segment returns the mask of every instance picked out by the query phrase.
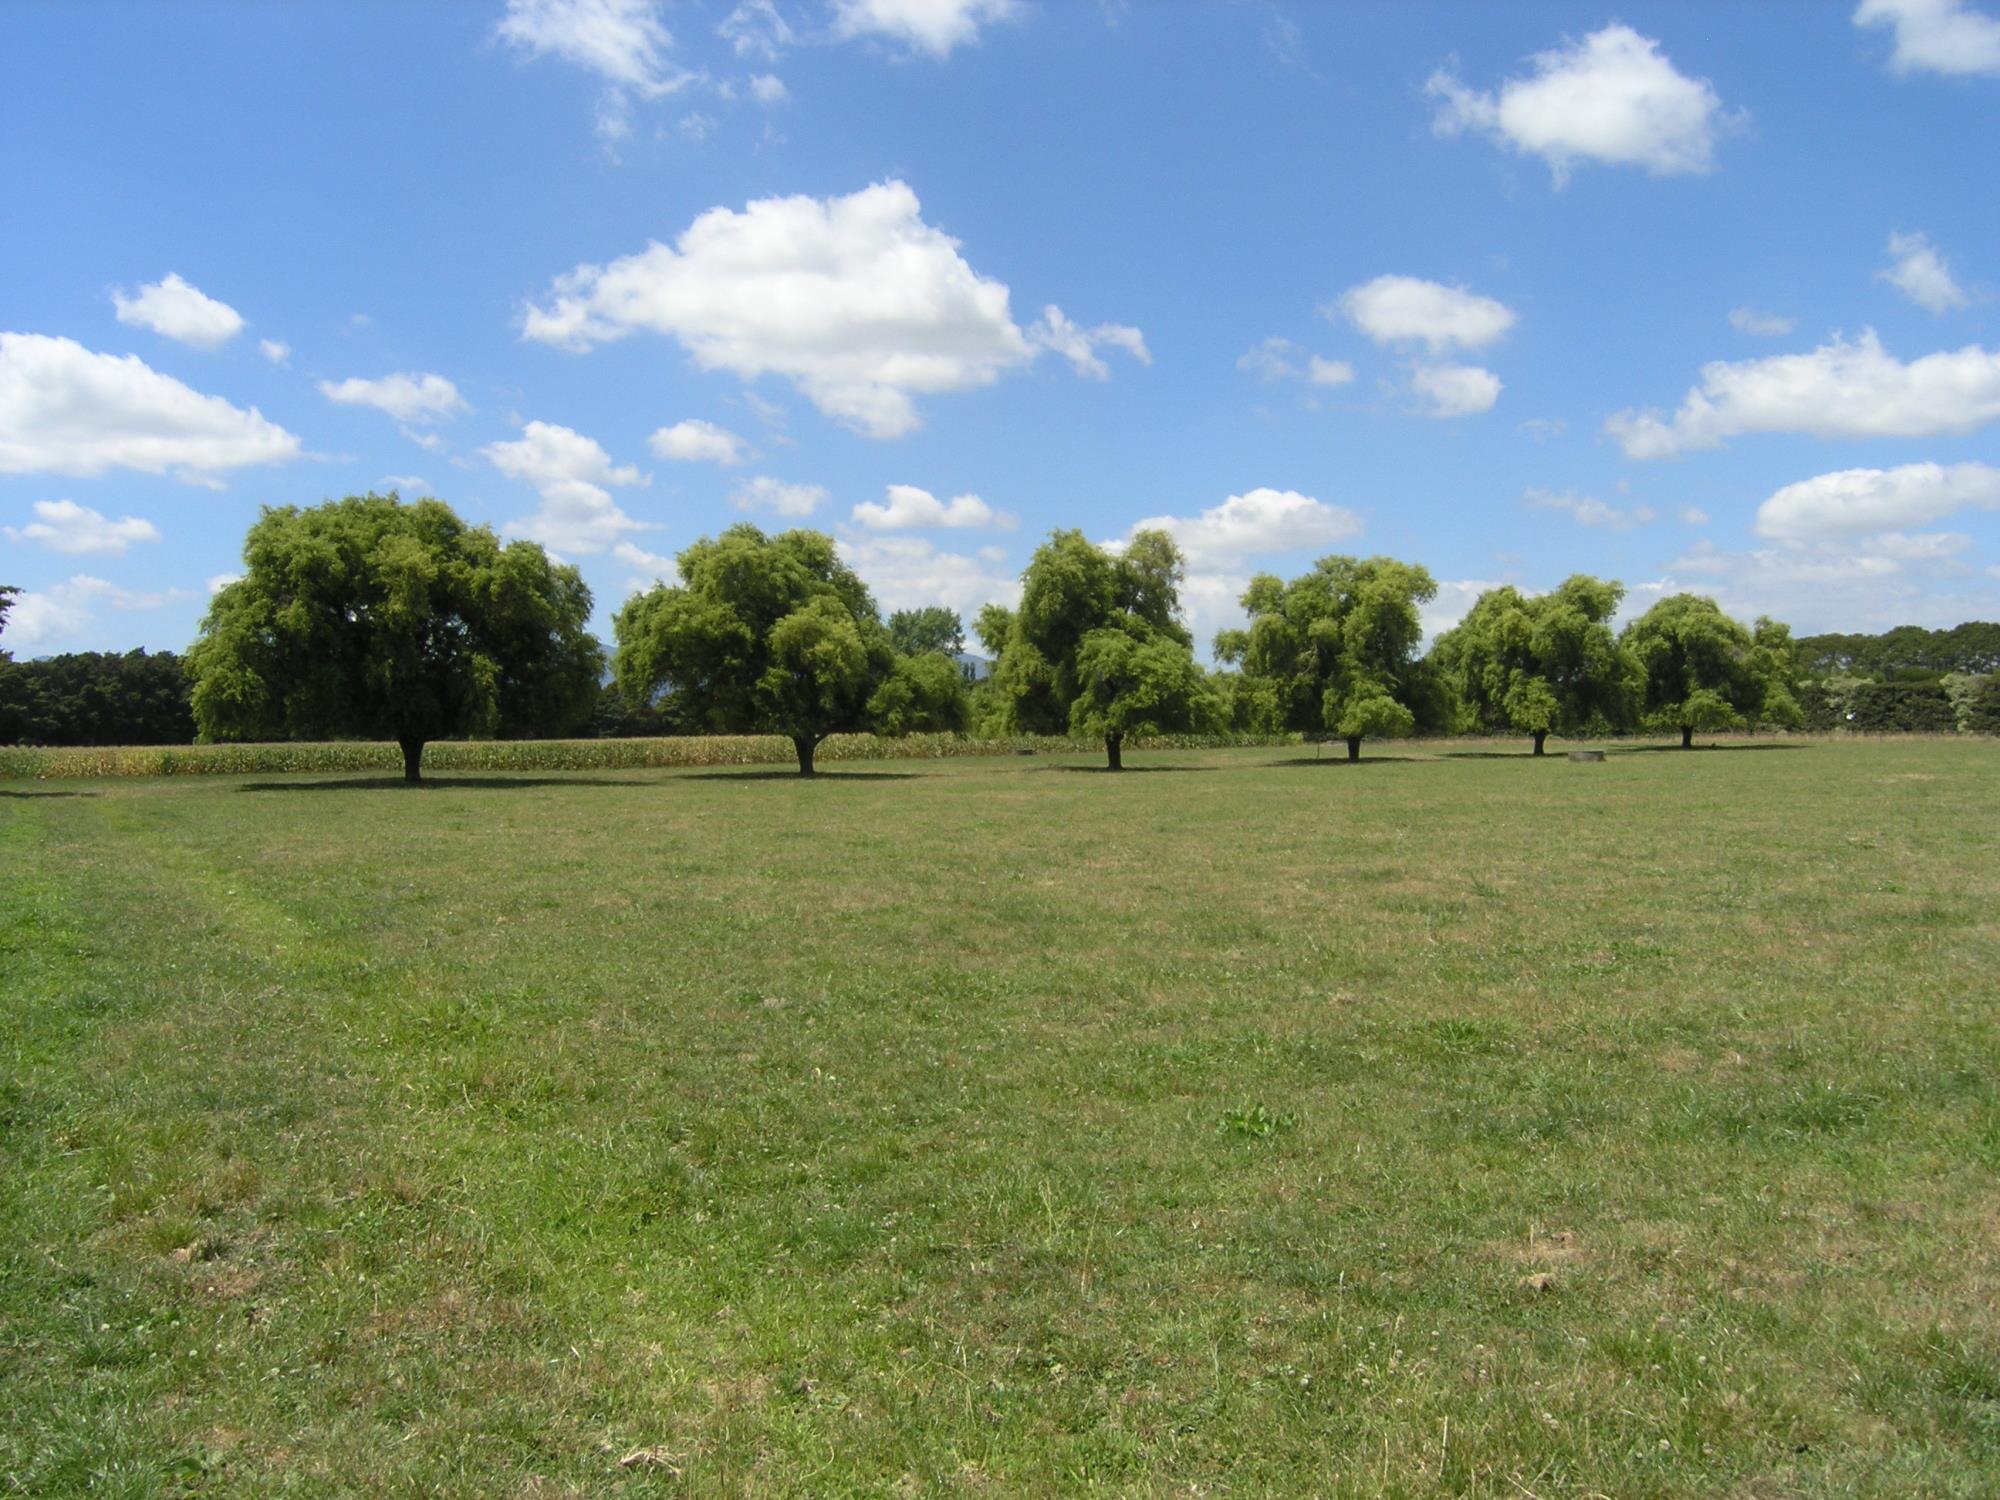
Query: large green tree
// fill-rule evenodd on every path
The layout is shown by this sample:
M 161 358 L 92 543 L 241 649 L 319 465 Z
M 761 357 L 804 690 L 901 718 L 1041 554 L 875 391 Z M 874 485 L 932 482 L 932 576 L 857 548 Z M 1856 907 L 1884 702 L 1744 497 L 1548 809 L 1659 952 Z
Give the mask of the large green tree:
M 20 590 L 14 586 L 0 585 L 0 633 L 4 633 L 6 619 Z M 4 648 L 0 648 L 0 662 L 11 661 L 11 653 Z
M 941 605 L 920 608 L 894 611 L 888 616 L 887 627 L 892 643 L 900 654 L 913 657 L 931 653 L 941 653 L 948 656 L 964 651 L 964 631 L 960 615 Z
M 888 678 L 871 697 L 868 706 L 873 726 L 878 733 L 893 736 L 915 733 L 966 733 L 970 718 L 970 689 L 956 659 L 936 650 L 916 655 L 898 657 Z
M 1754 632 L 1728 616 L 1714 600 L 1694 593 L 1664 598 L 1625 628 L 1619 640 L 1640 674 L 1643 716 L 1651 728 L 1680 731 L 1682 748 L 1691 748 L 1696 731 L 1722 731 L 1764 723 L 1790 727 L 1802 720 L 1791 686 L 1792 644 L 1786 626 L 1760 618 Z
M 1180 619 L 1178 591 L 1186 570 L 1180 551 L 1165 531 L 1139 531 L 1116 556 L 1093 544 L 1079 530 L 1056 531 L 1036 550 L 1023 576 L 1021 605 L 1012 611 L 990 604 L 978 616 L 977 632 L 998 658 L 992 680 L 1009 732 L 1084 735 L 1104 741 L 1109 769 L 1122 770 L 1122 747 L 1127 736 L 1206 727 L 1213 714 L 1213 696 L 1191 655 L 1191 638 Z
M 770 536 L 744 523 L 694 543 L 678 556 L 679 586 L 659 585 L 628 600 L 616 616 L 615 676 L 630 702 L 671 705 L 680 722 L 713 732 L 782 734 L 793 741 L 801 775 L 813 775 L 815 750 L 830 734 L 871 730 L 889 713 L 898 731 L 939 727 L 928 713 L 924 682 L 906 682 L 909 693 L 877 699 L 897 677 L 898 658 L 866 585 L 839 558 L 831 537 L 800 529 Z
M 1247 631 L 1225 632 L 1217 639 L 1217 655 L 1241 667 L 1238 699 L 1254 704 L 1264 726 L 1344 739 L 1350 761 L 1359 759 L 1363 740 L 1445 728 L 1449 704 L 1439 675 L 1416 654 L 1423 635 L 1419 607 L 1435 596 L 1436 585 L 1425 568 L 1382 557 L 1363 560 L 1331 555 L 1288 584 L 1269 574 L 1253 578 L 1241 601 L 1252 619 Z
M 1528 597 L 1509 585 L 1485 591 L 1458 625 L 1436 639 L 1431 657 L 1479 730 L 1490 732 L 1510 730 L 1531 736 L 1534 755 L 1542 755 L 1549 733 L 1572 736 L 1595 724 L 1613 728 L 1626 721 L 1635 683 L 1629 660 L 1620 651 L 1609 623 L 1623 594 L 1623 585 L 1578 574 L 1550 593 Z
M 206 739 L 389 737 L 400 745 L 407 781 L 420 781 L 423 748 L 432 739 L 456 736 L 568 734 L 588 725 L 604 660 L 599 643 L 585 629 L 592 599 L 576 568 L 553 564 L 540 546 L 523 540 L 503 546 L 488 528 L 469 526 L 434 498 L 408 503 L 371 493 L 309 508 L 266 508 L 245 539 L 245 576 L 219 590 L 186 661 L 197 728 Z

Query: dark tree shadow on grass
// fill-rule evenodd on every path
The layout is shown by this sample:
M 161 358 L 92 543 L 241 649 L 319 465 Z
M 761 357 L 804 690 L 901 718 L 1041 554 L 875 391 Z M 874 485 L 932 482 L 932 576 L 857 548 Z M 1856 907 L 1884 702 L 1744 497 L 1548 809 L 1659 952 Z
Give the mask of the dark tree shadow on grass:
M 1559 761 L 1565 758 L 1567 751 L 1554 751 L 1537 758 L 1530 750 L 1516 751 L 1443 751 L 1439 758 L 1447 759 L 1506 760 L 1526 760 Z
M 24 799 L 97 797 L 102 794 L 95 792 L 65 791 L 21 791 L 0 789 L 0 797 L 16 799 Z
M 398 776 L 325 780 L 265 781 L 246 783 L 236 788 L 240 792 L 269 792 L 306 793 L 342 791 L 405 791 L 414 792 L 460 790 L 524 790 L 541 788 L 618 787 L 652 787 L 656 782 L 595 778 L 580 774 L 573 778 L 532 776 L 510 777 L 495 776 L 429 777 L 413 784 Z
M 1676 744 L 1659 744 L 1605 747 L 1609 755 L 1620 755 L 1642 753 L 1668 753 L 1672 754 L 1753 751 L 1800 751 L 1813 748 L 1809 745 L 1774 741 L 1754 744 L 1697 744 L 1686 748 Z
M 1105 765 L 1048 765 L 1037 769 L 1050 772 L 1076 774 L 1113 775 L 1164 773 L 1212 773 L 1222 768 L 1205 766 L 1167 765 L 1130 765 L 1122 767 L 1115 771 Z
M 1331 766 L 1354 767 L 1376 765 L 1420 763 L 1428 757 L 1364 755 L 1360 760 L 1349 761 L 1343 752 L 1338 755 L 1316 758 L 1294 758 L 1268 763 L 1275 767 L 1310 766 Z
M 882 771 L 816 770 L 812 776 L 801 776 L 794 767 L 729 771 L 704 771 L 683 773 L 679 779 L 697 780 L 752 781 L 783 781 L 817 783 L 830 782 L 904 780 L 918 779 L 917 773 Z

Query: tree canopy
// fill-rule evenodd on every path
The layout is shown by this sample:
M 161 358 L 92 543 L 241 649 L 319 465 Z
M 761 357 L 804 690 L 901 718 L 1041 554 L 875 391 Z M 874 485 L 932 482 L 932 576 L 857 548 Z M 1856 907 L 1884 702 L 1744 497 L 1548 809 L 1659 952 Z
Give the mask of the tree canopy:
M 1142 530 L 1116 556 L 1094 545 L 1079 530 L 1056 531 L 1035 551 L 1023 576 L 1021 605 L 1014 611 L 990 604 L 978 616 L 978 634 L 998 658 L 992 688 L 1005 708 L 1005 729 L 1029 733 L 1086 735 L 1104 740 L 1109 769 L 1122 769 L 1122 746 L 1126 736 L 1205 727 L 1212 715 L 1212 697 L 1192 657 L 1191 638 L 1179 618 L 1179 588 L 1186 567 L 1177 546 L 1166 532 Z
M 963 651 L 965 642 L 963 625 L 958 613 L 941 606 L 893 611 L 888 617 L 887 628 L 892 644 L 900 654 L 913 657 L 932 652 L 950 656 Z
M 1247 631 L 1223 633 L 1217 640 L 1217 655 L 1242 666 L 1237 695 L 1254 701 L 1268 728 L 1292 729 L 1314 736 L 1334 735 L 1346 741 L 1349 760 L 1358 760 L 1364 738 L 1406 736 L 1421 728 L 1443 728 L 1448 714 L 1439 676 L 1416 655 L 1423 635 L 1419 606 L 1435 597 L 1436 585 L 1425 568 L 1382 557 L 1363 560 L 1337 555 L 1320 559 L 1311 570 L 1288 583 L 1268 574 L 1255 576 L 1241 599 L 1252 620 Z
M 2000 670 L 2000 622 L 1967 621 L 1949 629 L 1931 630 L 1916 626 L 1900 626 L 1880 634 L 1830 633 L 1798 638 L 1796 648 L 1799 670 L 1810 677 L 1853 676 L 1888 680 L 1956 674 L 1982 675 Z
M 953 667 L 948 687 L 936 667 L 898 656 L 866 585 L 839 559 L 832 538 L 806 529 L 771 536 L 743 523 L 692 544 L 677 557 L 680 585 L 659 585 L 628 600 L 615 617 L 617 682 L 629 702 L 671 707 L 677 720 L 696 732 L 779 733 L 793 740 L 801 775 L 814 774 L 814 751 L 830 734 L 882 728 L 893 733 L 964 727 L 964 685 Z
M 136 650 L 126 653 L 70 653 L 6 665 L 0 672 L 0 743 L 53 746 L 189 744 L 196 736 L 182 659 L 173 653 Z
M 1542 755 L 1548 734 L 1576 735 L 1592 724 L 1607 732 L 1625 722 L 1635 682 L 1608 623 L 1623 595 L 1622 585 L 1578 574 L 1551 593 L 1528 597 L 1509 585 L 1484 592 L 1458 626 L 1442 635 L 1433 646 L 1433 659 L 1478 729 L 1490 732 L 1508 730 L 1531 735 L 1535 755 Z
M 16 586 L 0 585 L 0 633 L 4 633 L 6 620 L 11 611 L 15 599 L 20 591 Z M 0 662 L 11 661 L 11 653 L 0 647 Z
M 1754 634 L 1705 596 L 1685 593 L 1664 598 L 1626 628 L 1619 640 L 1640 673 L 1642 710 L 1649 727 L 1680 730 L 1682 747 L 1691 747 L 1694 733 L 1739 728 L 1760 722 L 1789 725 L 1800 722 L 1800 712 L 1789 688 L 1793 652 L 1787 628 L 1760 618 Z
M 266 508 L 245 539 L 245 576 L 218 591 L 187 658 L 197 729 L 206 739 L 390 737 L 402 747 L 407 781 L 418 781 L 424 744 L 443 736 L 564 735 L 589 723 L 602 669 L 602 648 L 585 629 L 592 598 L 575 567 L 554 564 L 532 541 L 501 545 L 489 528 L 465 525 L 443 502 L 370 495 L 305 508 Z

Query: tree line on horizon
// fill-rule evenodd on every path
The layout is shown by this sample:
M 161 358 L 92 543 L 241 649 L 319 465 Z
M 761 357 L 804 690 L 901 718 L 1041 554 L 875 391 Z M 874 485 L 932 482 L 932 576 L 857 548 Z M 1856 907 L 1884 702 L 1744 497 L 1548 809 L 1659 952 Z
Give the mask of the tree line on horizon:
M 1677 731 L 1685 748 L 1699 731 L 1796 727 L 2000 732 L 2000 623 L 1799 638 L 1768 617 L 1745 627 L 1702 594 L 1671 595 L 1614 633 L 1623 585 L 1579 573 L 1544 595 L 1497 586 L 1424 652 L 1420 611 L 1437 589 L 1424 567 L 1388 558 L 1323 557 L 1293 580 L 1260 573 L 1241 596 L 1249 623 L 1215 637 L 1216 670 L 1200 667 L 1179 607 L 1186 562 L 1168 533 L 1142 530 L 1114 553 L 1073 530 L 1055 530 L 1030 557 L 1017 607 L 986 606 L 972 624 L 994 667 L 977 685 L 963 676 L 964 622 L 942 606 L 882 614 L 826 534 L 738 525 L 689 545 L 677 558 L 679 581 L 636 592 L 616 613 L 611 657 L 585 627 L 593 601 L 581 575 L 530 541 L 504 543 L 438 501 L 367 495 L 306 507 L 267 508 L 245 538 L 245 575 L 218 591 L 189 653 L 85 653 L 15 664 L 0 652 L 0 743 L 168 743 L 204 740 L 384 738 L 402 746 L 406 779 L 420 780 L 423 746 L 435 738 L 770 732 L 791 739 L 803 775 L 826 737 L 839 732 L 1065 735 L 1100 742 L 1116 770 L 1127 738 L 1170 732 L 1280 734 L 1344 741 L 1351 760 L 1368 739 L 1469 732 L 1522 735 L 1540 755 L 1548 738 Z M 0 623 L 16 590 L 0 587 Z

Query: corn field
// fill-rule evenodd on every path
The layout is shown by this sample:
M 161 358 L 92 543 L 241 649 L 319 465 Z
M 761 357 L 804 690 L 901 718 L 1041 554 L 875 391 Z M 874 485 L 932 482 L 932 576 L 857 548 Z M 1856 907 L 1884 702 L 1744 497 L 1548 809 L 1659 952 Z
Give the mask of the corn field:
M 401 750 L 391 742 L 283 743 L 136 747 L 0 748 L 0 780 L 298 773 L 402 772 Z M 794 763 L 796 752 L 785 737 L 744 735 L 548 741 L 432 741 L 425 750 L 424 768 L 436 772 L 578 771 Z M 1040 736 L 981 739 L 939 734 L 891 738 L 856 734 L 831 736 L 816 753 L 820 762 L 917 759 L 1102 752 L 1099 742 Z M 1127 750 L 1220 748 L 1227 746 L 1298 743 L 1298 736 L 1169 735 L 1127 740 Z

